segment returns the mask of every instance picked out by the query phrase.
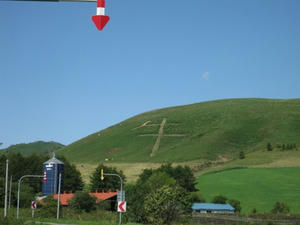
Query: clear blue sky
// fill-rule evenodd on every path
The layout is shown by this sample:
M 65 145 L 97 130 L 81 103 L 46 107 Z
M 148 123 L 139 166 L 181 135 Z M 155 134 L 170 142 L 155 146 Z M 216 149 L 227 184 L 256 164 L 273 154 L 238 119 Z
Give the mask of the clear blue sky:
M 39 140 L 60 142 L 64 144 L 69 144 L 79 139 L 140 113 L 154 109 L 217 99 L 253 97 L 268 98 L 300 98 L 300 0 L 295 0 L 106 0 L 106 14 L 112 18 L 103 31 L 97 31 L 92 22 L 90 17 L 96 13 L 96 3 L 74 3 L 0 2 L 0 142 L 4 142 L 3 147 L 19 143 L 26 143 Z

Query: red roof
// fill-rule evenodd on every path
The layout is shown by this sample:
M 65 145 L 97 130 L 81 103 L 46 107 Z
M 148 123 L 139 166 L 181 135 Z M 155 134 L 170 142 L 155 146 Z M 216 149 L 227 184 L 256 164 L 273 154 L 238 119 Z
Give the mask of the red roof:
M 117 195 L 117 192 L 98 192 L 96 191 L 95 193 L 89 192 L 90 197 L 91 196 L 94 196 L 98 199 L 96 201 L 97 203 L 101 201 L 109 199 Z M 61 205 L 66 206 L 68 205 L 68 201 L 69 201 L 73 198 L 74 194 L 75 193 L 63 193 L 61 194 L 60 195 L 60 201 Z M 55 200 L 56 199 L 58 198 L 58 194 L 54 194 L 53 196 Z

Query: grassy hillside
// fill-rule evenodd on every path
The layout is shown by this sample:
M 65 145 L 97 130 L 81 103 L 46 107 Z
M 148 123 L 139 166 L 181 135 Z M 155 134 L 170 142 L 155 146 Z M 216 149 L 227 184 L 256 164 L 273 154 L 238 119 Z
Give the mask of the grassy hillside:
M 237 199 L 241 201 L 242 211 L 244 213 L 250 213 L 254 207 L 259 213 L 266 212 L 270 212 L 275 202 L 278 201 L 287 203 L 292 213 L 300 213 L 300 179 L 299 175 L 300 171 L 300 167 L 294 167 L 292 168 L 258 168 L 236 169 L 229 170 L 213 173 L 209 173 L 199 177 L 197 181 L 198 182 L 197 186 L 200 191 L 208 202 L 210 202 L 214 196 L 221 194 L 230 199 Z
M 1 149 L 0 153 L 21 153 L 24 155 L 29 155 L 34 153 L 39 154 L 46 154 L 57 150 L 63 147 L 64 145 L 61 144 L 56 142 L 48 142 L 39 141 L 35 142 L 26 144 L 19 144 L 13 145 L 7 148 L 3 149 Z
M 204 160 L 215 160 L 220 156 L 227 159 L 236 158 L 241 150 L 247 153 L 259 150 L 265 149 L 268 142 L 274 145 L 281 144 L 295 144 L 300 147 L 300 99 L 286 100 L 260 99 L 229 99 L 168 108 L 147 112 L 136 116 L 106 129 L 93 134 L 59 150 L 58 154 L 64 155 L 72 162 L 93 164 L 107 159 L 111 162 L 160 162 L 169 161 L 178 162 L 203 159 Z

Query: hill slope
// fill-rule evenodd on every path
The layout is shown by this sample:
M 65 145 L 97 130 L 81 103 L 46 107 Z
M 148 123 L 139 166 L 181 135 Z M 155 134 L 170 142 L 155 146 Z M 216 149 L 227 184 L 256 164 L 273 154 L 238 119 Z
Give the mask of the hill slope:
M 64 155 L 73 162 L 90 163 L 96 163 L 108 159 L 118 162 L 158 162 L 171 161 L 175 162 L 202 159 L 214 160 L 221 155 L 227 158 L 235 158 L 241 150 L 248 152 L 265 149 L 268 142 L 274 145 L 281 144 L 293 144 L 300 145 L 300 99 L 286 100 L 264 99 L 229 99 L 161 109 L 141 114 L 101 131 L 91 135 L 59 150 L 58 154 Z
M 221 195 L 225 196 L 229 199 L 238 199 L 241 203 L 243 213 L 251 213 L 254 207 L 259 213 L 270 212 L 273 206 L 276 201 L 287 203 L 292 213 L 299 213 L 300 209 L 299 201 L 300 181 L 299 177 L 300 167 L 288 168 L 258 168 L 236 169 L 222 171 L 214 173 L 209 173 L 199 177 L 197 180 L 197 187 L 208 202 L 212 201 L 213 197 L 217 195 Z
M 0 153 L 12 153 L 12 152 L 16 153 L 20 153 L 24 155 L 29 155 L 34 153 L 39 154 L 46 154 L 59 149 L 63 147 L 64 145 L 61 144 L 56 142 L 52 142 L 36 141 L 38 142 L 34 142 L 26 144 L 19 144 L 13 145 L 7 148 L 3 149 L 1 149 Z

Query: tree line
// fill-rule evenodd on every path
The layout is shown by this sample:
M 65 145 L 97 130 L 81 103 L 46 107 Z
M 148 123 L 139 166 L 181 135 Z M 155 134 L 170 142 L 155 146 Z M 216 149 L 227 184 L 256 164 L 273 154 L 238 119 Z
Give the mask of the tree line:
M 29 156 L 24 156 L 19 153 L 9 153 L 11 154 L 3 155 L 5 154 L 0 155 L 0 184 L 1 182 L 0 191 L 0 204 L 4 205 L 4 188 L 6 168 L 5 166 L 7 158 L 9 161 L 9 181 L 12 177 L 12 191 L 11 198 L 12 200 L 11 205 L 16 207 L 17 197 L 18 181 L 22 176 L 27 175 L 42 175 L 43 171 L 43 163 L 49 160 L 49 156 L 45 155 L 41 155 L 33 154 Z M 83 189 L 84 184 L 82 180 L 80 172 L 76 169 L 75 165 L 72 165 L 67 159 L 62 156 L 56 157 L 64 163 L 64 186 L 63 190 L 68 192 L 72 192 L 79 191 Z M 21 192 L 22 200 L 19 205 L 22 206 L 27 207 L 37 194 L 41 195 L 42 185 L 41 178 L 25 178 L 22 182 Z

